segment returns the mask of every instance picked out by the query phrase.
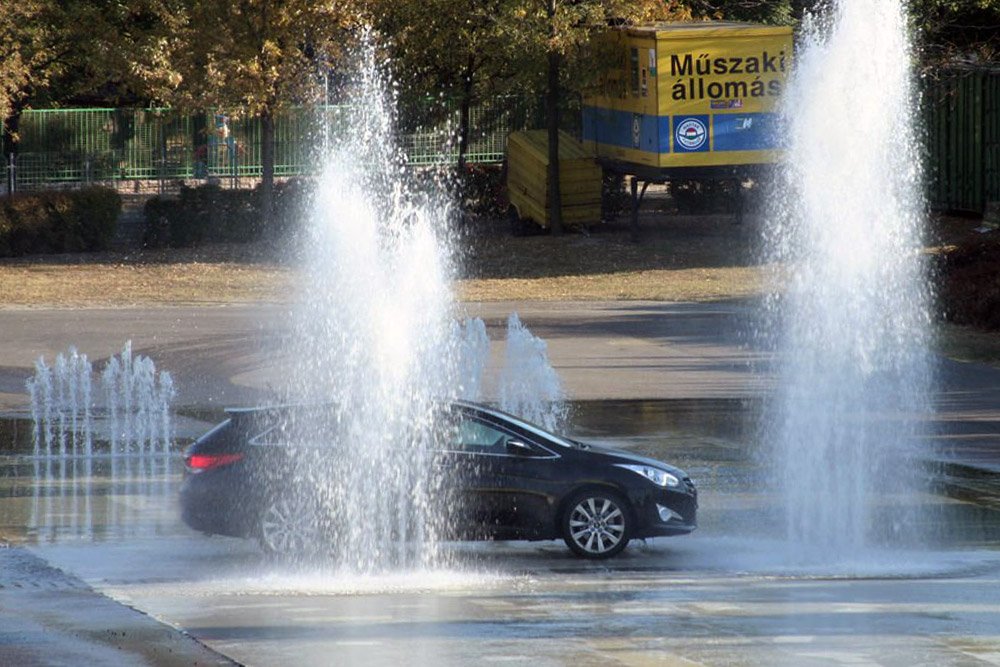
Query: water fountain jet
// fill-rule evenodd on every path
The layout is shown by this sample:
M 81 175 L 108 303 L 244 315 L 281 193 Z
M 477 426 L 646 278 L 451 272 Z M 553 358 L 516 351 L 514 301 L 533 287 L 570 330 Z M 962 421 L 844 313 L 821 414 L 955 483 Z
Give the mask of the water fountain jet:
M 41 356 L 35 361 L 35 374 L 25 382 L 31 405 L 34 483 L 29 528 L 40 541 L 51 541 L 62 535 L 92 535 L 95 529 L 92 502 L 94 474 L 107 468 L 109 486 L 124 485 L 128 492 L 147 495 L 155 483 L 161 499 L 167 495 L 171 453 L 172 427 L 170 405 L 176 393 L 170 373 L 157 371 L 152 360 L 142 355 L 133 356 L 131 342 L 127 342 L 120 353 L 110 358 L 99 376 L 103 404 L 95 400 L 93 367 L 87 357 L 71 347 L 66 354 L 59 353 L 50 367 Z M 121 526 L 118 504 L 112 504 L 108 513 L 108 525 Z
M 337 433 L 331 434 L 325 424 L 317 426 L 316 440 L 329 444 L 309 467 L 320 472 L 288 492 L 313 497 L 320 521 L 335 535 L 333 550 L 341 565 L 352 575 L 419 570 L 446 565 L 437 540 L 448 503 L 448 489 L 438 487 L 439 476 L 428 469 L 442 405 L 457 399 L 481 400 L 490 344 L 483 321 L 472 319 L 459 326 L 453 286 L 455 263 L 449 225 L 451 200 L 443 188 L 411 188 L 403 157 L 394 140 L 394 103 L 392 83 L 384 76 L 370 40 L 359 49 L 360 68 L 353 83 L 348 132 L 331 149 L 302 242 L 305 287 L 295 317 L 294 355 L 296 362 L 287 393 L 291 403 L 331 404 Z M 508 346 L 536 349 L 540 342 L 522 327 L 514 328 Z M 529 405 L 528 388 L 517 407 Z M 534 355 L 531 363 L 548 360 Z
M 784 267 L 785 294 L 770 298 L 768 335 L 776 350 L 776 390 L 767 415 L 765 437 L 773 446 L 773 461 L 781 483 L 789 538 L 795 560 L 832 563 L 861 559 L 871 548 L 911 543 L 917 539 L 903 509 L 895 508 L 895 521 L 885 521 L 886 507 L 894 498 L 909 503 L 918 489 L 919 435 L 932 384 L 929 357 L 929 288 L 920 256 L 922 216 L 920 157 L 915 136 L 915 95 L 910 68 L 911 54 L 904 11 L 898 0 L 839 0 L 825 19 L 807 19 L 783 106 L 789 148 L 782 195 L 776 200 L 766 237 L 769 260 Z

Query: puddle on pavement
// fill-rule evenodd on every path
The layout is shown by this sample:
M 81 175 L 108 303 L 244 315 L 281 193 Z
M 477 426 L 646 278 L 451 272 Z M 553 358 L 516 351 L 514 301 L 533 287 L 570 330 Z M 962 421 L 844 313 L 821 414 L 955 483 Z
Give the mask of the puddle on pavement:
M 69 541 L 91 541 L 157 535 L 177 527 L 177 494 L 183 470 L 180 452 L 191 438 L 176 438 L 171 444 L 171 452 L 145 451 L 111 455 L 109 441 L 93 439 L 91 454 L 84 454 L 82 444 L 71 442 L 72 434 L 67 432 L 65 443 L 52 442 L 53 455 L 35 455 L 33 423 L 31 419 L 9 416 L 0 418 L 0 542 L 42 544 Z M 57 454 L 61 446 L 68 452 L 64 455 Z
M 33 423 L 31 419 L 9 417 L 0 419 L 0 455 L 9 454 L 31 454 L 33 447 Z

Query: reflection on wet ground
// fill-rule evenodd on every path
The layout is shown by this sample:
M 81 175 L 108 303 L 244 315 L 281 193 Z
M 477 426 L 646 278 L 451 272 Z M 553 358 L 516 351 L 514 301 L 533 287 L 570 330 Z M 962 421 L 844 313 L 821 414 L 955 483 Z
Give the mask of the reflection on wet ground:
M 2 463 L 5 474 L 0 479 L 0 536 L 10 542 L 43 544 L 65 541 L 99 541 L 160 534 L 168 527 L 176 527 L 176 496 L 182 468 L 180 460 L 174 457 L 121 455 L 65 458 L 60 459 L 39 457 L 29 460 Z
M 112 452 L 107 441 L 95 441 L 91 454 L 35 455 L 31 419 L 8 418 L 0 421 L 0 493 L 0 537 L 9 542 L 42 544 L 66 541 L 100 541 L 159 534 L 168 526 L 176 526 L 176 492 L 183 468 L 179 455 L 146 449 L 129 452 Z
M 345 575 L 322 563 L 294 567 L 266 559 L 252 542 L 197 535 L 178 522 L 176 499 L 182 472 L 179 458 L 99 457 L 62 461 L 32 458 L 20 443 L 0 456 L 0 538 L 33 545 L 35 553 L 114 598 L 184 630 L 235 660 L 255 664 L 283 664 L 294 654 L 296 664 L 328 664 L 334 654 L 339 664 L 473 664 L 495 662 L 546 664 L 956 664 L 998 664 L 1000 650 L 1000 514 L 990 508 L 929 493 L 916 498 L 884 498 L 884 517 L 892 522 L 896 506 L 918 504 L 929 543 L 920 548 L 859 554 L 858 560 L 818 570 L 787 559 L 767 469 L 756 457 L 748 403 L 716 400 L 577 403 L 573 410 L 576 437 L 644 452 L 684 468 L 700 484 L 700 528 L 694 535 L 633 544 L 622 557 L 605 563 L 574 559 L 561 543 L 457 543 L 444 546 L 454 566 L 442 570 L 363 577 Z M 30 434 L 30 428 L 8 422 L 4 428 Z

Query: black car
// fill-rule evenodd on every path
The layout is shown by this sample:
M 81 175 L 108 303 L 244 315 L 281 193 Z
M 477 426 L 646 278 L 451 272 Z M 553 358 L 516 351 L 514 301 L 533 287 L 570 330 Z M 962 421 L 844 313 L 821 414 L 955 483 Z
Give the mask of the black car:
M 696 528 L 697 491 L 686 473 L 662 462 L 615 449 L 581 443 L 546 431 L 509 414 L 478 404 L 457 401 L 444 410 L 449 427 L 433 451 L 434 469 L 445 472 L 449 508 L 447 537 L 458 539 L 546 540 L 562 538 L 573 552 L 587 558 L 606 558 L 621 552 L 631 539 L 687 534 Z M 181 490 L 182 519 L 192 528 L 206 533 L 258 539 L 266 551 L 289 552 L 301 548 L 310 529 L 303 525 L 301 499 L 281 491 L 303 483 L 303 470 L 292 453 L 307 447 L 327 415 L 322 406 L 229 410 L 229 418 L 198 439 L 184 454 L 188 472 Z M 297 430 L 296 423 L 310 425 Z M 316 475 L 314 464 L 307 471 Z

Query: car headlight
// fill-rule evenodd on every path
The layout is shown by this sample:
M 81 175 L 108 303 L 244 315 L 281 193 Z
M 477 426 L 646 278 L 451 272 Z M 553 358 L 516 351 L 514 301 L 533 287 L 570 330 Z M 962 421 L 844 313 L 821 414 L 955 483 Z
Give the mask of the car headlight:
M 672 474 L 664 470 L 654 467 L 646 465 L 622 464 L 614 464 L 618 467 L 626 469 L 641 475 L 658 486 L 665 487 L 676 487 L 680 485 L 680 480 Z

